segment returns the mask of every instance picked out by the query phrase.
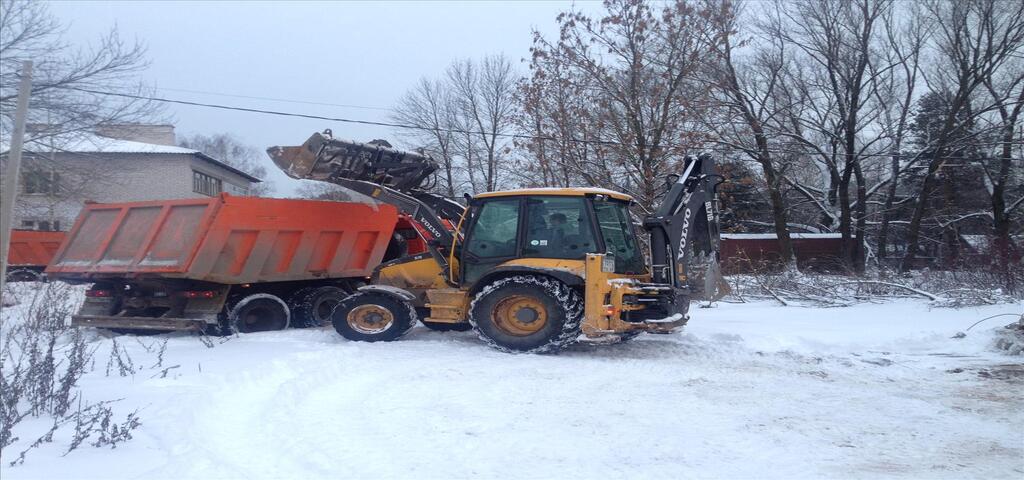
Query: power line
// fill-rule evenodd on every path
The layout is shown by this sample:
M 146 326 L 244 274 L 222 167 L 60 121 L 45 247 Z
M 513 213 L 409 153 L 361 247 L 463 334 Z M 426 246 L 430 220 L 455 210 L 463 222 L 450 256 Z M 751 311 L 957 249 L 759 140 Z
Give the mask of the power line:
M 496 137 L 544 140 L 556 140 L 552 137 L 545 137 L 523 134 L 495 133 L 449 128 L 433 128 L 388 122 L 334 117 L 310 114 L 242 107 L 148 96 L 123 93 L 102 91 L 78 87 L 62 86 L 58 88 L 93 94 L 143 100 L 235 111 L 320 120 L 407 129 L 427 131 L 440 131 L 448 133 L 492 135 Z M 577 140 L 572 141 L 587 143 L 611 145 L 621 145 L 617 142 L 590 140 Z
M 288 103 L 311 105 L 361 109 L 394 112 L 394 109 L 385 107 L 367 106 L 360 105 L 331 103 L 269 97 L 245 95 L 196 90 L 183 89 L 164 87 L 157 87 L 158 90 L 174 91 L 176 92 L 200 94 L 237 98 L 261 100 Z
M 508 133 L 494 133 L 453 128 L 435 128 L 389 122 L 356 119 L 243 107 L 140 95 L 96 90 L 78 87 L 60 86 L 58 88 L 100 95 L 177 104 L 191 106 L 280 116 L 376 126 L 433 132 L 440 132 L 473 135 L 489 135 L 496 137 L 531 140 L 559 141 L 555 137 L 536 135 Z M 572 138 L 570 142 L 606 146 L 623 146 L 623 143 L 614 141 L 579 139 Z M 698 150 L 725 153 L 735 153 L 745 150 L 740 148 L 711 148 L 705 147 Z M 807 155 L 812 153 L 800 150 L 782 150 L 772 149 L 769 153 Z M 889 158 L 894 155 L 886 152 L 876 154 L 858 154 L 858 158 L 867 158 L 880 157 Z M 661 148 L 686 148 L 690 146 L 675 144 L 663 144 Z M 972 157 L 956 156 L 940 157 L 946 159 L 969 159 Z M 972 144 L 976 146 L 985 145 L 1002 145 L 1007 142 L 995 142 L 988 144 Z M 846 155 L 840 153 L 835 156 L 840 159 Z M 1010 142 L 1014 145 L 1024 144 L 1020 142 Z

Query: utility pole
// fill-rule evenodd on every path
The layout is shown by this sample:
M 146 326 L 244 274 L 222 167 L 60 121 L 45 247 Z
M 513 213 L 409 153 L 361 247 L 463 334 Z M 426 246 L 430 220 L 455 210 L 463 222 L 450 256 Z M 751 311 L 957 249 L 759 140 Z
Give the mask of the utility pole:
M 4 288 L 6 283 L 7 265 L 14 210 L 19 184 L 19 174 L 31 86 L 32 61 L 24 61 L 22 69 L 12 135 L 3 188 L 0 194 L 0 305 L 2 305 Z

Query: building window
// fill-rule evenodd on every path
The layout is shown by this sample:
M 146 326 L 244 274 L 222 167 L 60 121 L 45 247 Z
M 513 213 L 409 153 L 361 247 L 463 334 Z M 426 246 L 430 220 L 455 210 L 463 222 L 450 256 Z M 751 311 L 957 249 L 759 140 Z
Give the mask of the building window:
M 51 169 L 39 168 L 33 168 L 26 170 L 22 177 L 23 194 L 34 195 L 56 195 L 59 190 L 59 174 Z
M 210 196 L 216 196 L 222 192 L 222 180 L 200 172 L 193 170 L 193 190 L 194 192 Z
M 233 184 L 229 182 L 226 188 L 227 192 L 233 195 L 245 196 L 249 195 L 249 189 L 245 187 Z
M 44 231 L 60 231 L 60 220 L 22 220 L 21 225 L 21 229 L 27 230 Z

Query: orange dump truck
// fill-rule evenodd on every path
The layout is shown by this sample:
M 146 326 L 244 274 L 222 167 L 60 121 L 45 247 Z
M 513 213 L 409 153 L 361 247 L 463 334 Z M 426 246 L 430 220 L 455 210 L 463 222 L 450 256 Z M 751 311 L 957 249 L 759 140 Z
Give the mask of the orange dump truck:
M 316 326 L 327 322 L 335 304 L 359 287 L 380 262 L 406 254 L 409 246 L 422 244 L 405 238 L 419 240 L 415 228 L 390 205 L 307 200 L 239 197 L 224 194 L 211 198 L 86 205 L 46 271 L 52 279 L 93 284 L 79 313 L 72 318 L 72 324 L 123 330 L 205 330 L 247 332 L 283 329 L 289 326 Z
M 52 259 L 65 238 L 65 232 L 56 232 L 21 230 L 12 230 L 9 249 L 7 277 L 9 281 L 35 281 L 43 279 L 43 271 Z

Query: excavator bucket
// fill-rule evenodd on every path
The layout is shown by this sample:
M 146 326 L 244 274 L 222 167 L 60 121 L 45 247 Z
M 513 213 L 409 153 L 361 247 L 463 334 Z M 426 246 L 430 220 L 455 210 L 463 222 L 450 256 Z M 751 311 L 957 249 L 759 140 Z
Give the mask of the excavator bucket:
M 723 298 L 731 292 L 731 287 L 722 274 L 720 264 L 717 260 L 710 263 L 704 276 L 704 296 L 703 300 L 710 302 L 714 302 Z
M 339 180 L 364 181 L 401 191 L 407 191 L 423 187 L 423 183 L 438 167 L 431 157 L 422 154 L 393 149 L 386 142 L 378 141 L 367 143 L 341 140 L 332 138 L 329 130 L 322 133 L 314 133 L 302 146 L 277 146 L 269 148 L 267 152 L 277 166 L 292 178 L 326 181 L 339 184 Z

